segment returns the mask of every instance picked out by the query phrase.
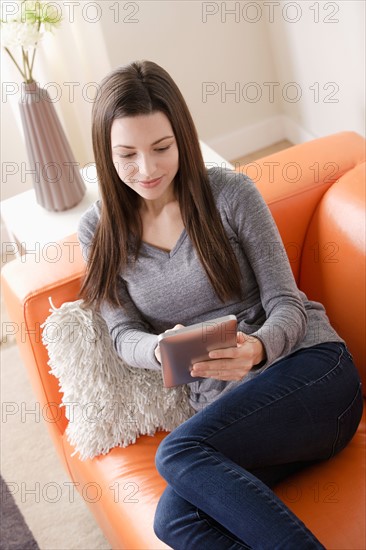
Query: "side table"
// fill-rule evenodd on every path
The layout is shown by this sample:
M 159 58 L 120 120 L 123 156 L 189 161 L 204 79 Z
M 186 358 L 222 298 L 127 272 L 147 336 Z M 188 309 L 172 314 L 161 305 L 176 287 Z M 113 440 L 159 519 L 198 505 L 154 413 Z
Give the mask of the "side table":
M 98 184 L 94 164 L 81 171 L 86 185 L 86 192 L 80 203 L 71 209 L 60 212 L 47 211 L 37 203 L 34 189 L 21 193 L 1 202 L 1 216 L 10 240 L 2 242 L 2 256 L 5 261 L 11 256 L 21 256 L 25 254 L 47 255 L 52 252 L 56 242 L 76 232 L 79 220 L 88 207 L 99 198 Z

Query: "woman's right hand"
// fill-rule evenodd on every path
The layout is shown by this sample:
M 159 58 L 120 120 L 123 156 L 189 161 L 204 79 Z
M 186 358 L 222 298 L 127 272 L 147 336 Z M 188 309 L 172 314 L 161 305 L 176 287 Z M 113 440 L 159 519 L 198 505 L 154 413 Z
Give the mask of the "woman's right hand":
M 154 354 L 155 352 L 155 356 L 158 362 L 161 363 L 161 356 L 159 344 L 155 349 Z M 178 324 L 171 329 L 166 330 L 164 333 L 170 332 L 179 329 L 184 328 L 184 325 Z

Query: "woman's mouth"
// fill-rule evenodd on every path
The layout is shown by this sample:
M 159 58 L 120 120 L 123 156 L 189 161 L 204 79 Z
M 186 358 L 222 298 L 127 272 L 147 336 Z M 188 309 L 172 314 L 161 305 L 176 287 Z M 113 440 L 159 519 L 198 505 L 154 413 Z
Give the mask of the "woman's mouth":
M 139 182 L 142 186 L 147 188 L 151 188 L 159 184 L 162 178 L 162 175 L 161 177 L 150 180 L 146 180 L 144 181 L 140 180 Z

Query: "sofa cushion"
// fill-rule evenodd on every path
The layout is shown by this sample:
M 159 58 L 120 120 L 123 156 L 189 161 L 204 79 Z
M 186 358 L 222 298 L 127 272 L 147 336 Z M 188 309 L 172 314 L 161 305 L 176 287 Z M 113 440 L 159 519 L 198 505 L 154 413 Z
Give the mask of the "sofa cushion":
M 155 468 L 154 458 L 158 446 L 167 433 L 159 432 L 153 437 L 141 436 L 135 444 L 124 449 L 115 448 L 107 455 L 82 462 L 72 455 L 73 449 L 64 437 L 64 450 L 71 477 L 78 482 L 77 488 L 104 531 L 114 548 L 119 548 L 120 541 L 124 539 L 127 549 L 132 550 L 147 549 L 151 550 L 168 548 L 163 543 L 158 541 L 153 534 L 153 521 L 154 511 L 166 484 Z M 366 470 L 365 450 L 366 438 L 366 409 L 362 420 L 354 437 L 348 446 L 332 459 L 322 462 L 286 479 L 275 488 L 275 492 L 314 533 L 325 546 L 334 550 L 360 550 L 360 541 L 365 540 L 366 494 L 365 488 Z
M 331 459 L 310 467 L 295 475 L 288 478 L 276 487 L 275 492 L 285 503 L 310 529 L 314 533 L 327 549 L 338 550 L 361 550 L 366 540 L 366 528 L 365 524 L 366 508 L 366 408 L 356 433 L 349 445 L 337 455 Z
M 157 432 L 153 437 L 147 436 L 141 436 L 136 443 L 125 448 L 116 448 L 105 455 L 81 462 L 76 456 L 72 456 L 74 450 L 64 434 L 64 451 L 71 479 L 77 483 L 76 488 L 82 496 L 99 524 L 103 526 L 103 531 L 114 549 L 121 548 L 121 540 L 125 549 L 132 550 L 162 550 L 168 547 L 154 535 L 153 526 L 154 515 L 157 503 L 165 487 L 166 483 L 156 470 L 155 465 L 155 455 L 158 446 L 168 432 Z

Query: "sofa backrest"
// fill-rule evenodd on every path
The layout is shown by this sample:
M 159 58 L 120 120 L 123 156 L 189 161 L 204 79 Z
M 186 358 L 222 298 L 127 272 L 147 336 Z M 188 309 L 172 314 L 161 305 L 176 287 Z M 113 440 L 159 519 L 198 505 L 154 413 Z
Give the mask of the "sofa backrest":
M 236 169 L 251 177 L 268 204 L 279 230 L 287 252 L 296 281 L 300 282 L 300 275 L 301 253 L 309 223 L 316 207 L 324 194 L 336 181 L 359 164 L 365 161 L 365 139 L 353 132 L 343 132 L 297 145 L 262 158 Z
M 60 242 L 60 254 L 57 262 L 48 262 L 44 258 L 40 260 L 33 255 L 26 256 L 8 263 L 2 270 L 2 287 L 9 316 L 16 329 L 16 337 L 19 349 L 43 417 L 48 427 L 57 449 L 62 455 L 62 447 L 60 440 L 68 422 L 65 416 L 64 408 L 60 408 L 62 395 L 59 390 L 58 380 L 53 376 L 49 374 L 48 353 L 42 342 L 42 325 L 50 314 L 50 298 L 57 309 L 66 301 L 73 301 L 77 299 L 81 280 L 85 268 L 80 248 L 75 235 L 73 235 Z
M 328 189 L 314 212 L 306 236 L 302 252 L 299 287 L 311 298 L 324 304 L 332 325 L 345 340 L 363 379 L 363 386 L 366 387 L 366 239 L 365 212 L 365 162 L 350 170 Z

